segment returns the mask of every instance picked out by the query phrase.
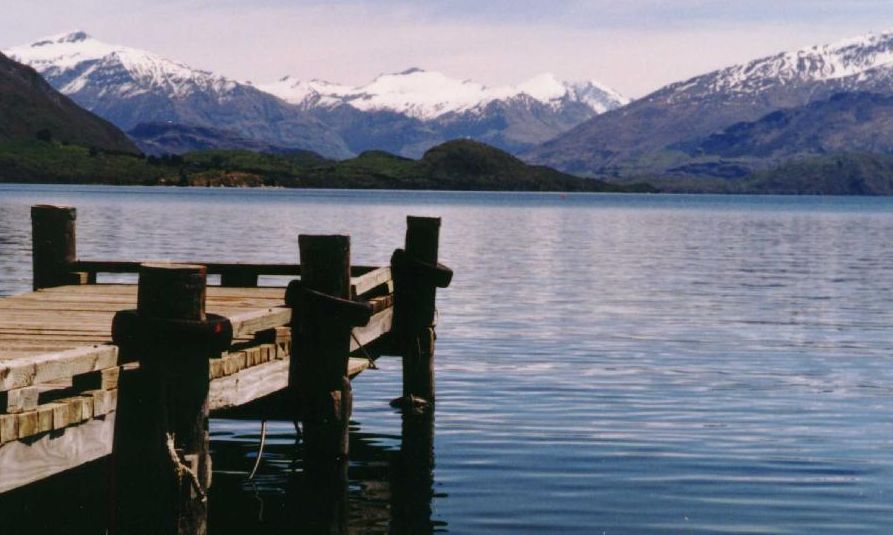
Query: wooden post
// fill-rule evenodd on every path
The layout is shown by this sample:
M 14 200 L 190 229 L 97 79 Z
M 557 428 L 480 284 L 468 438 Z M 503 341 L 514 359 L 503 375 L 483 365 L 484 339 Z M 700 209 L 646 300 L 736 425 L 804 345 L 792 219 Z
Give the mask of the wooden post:
M 31 207 L 32 233 L 33 290 L 83 282 L 79 274 L 71 273 L 70 266 L 76 259 L 76 208 L 67 206 L 37 205 Z
M 402 420 L 401 446 L 391 465 L 391 531 L 398 533 L 432 533 L 432 500 L 434 496 L 434 415 L 431 410 L 421 414 L 403 413 Z
M 351 327 L 348 321 L 322 312 L 321 307 L 310 304 L 306 296 L 295 312 L 292 328 L 292 369 L 291 384 L 296 388 L 303 431 L 305 457 L 313 462 L 317 460 L 347 459 L 348 451 L 348 429 L 352 406 L 352 395 L 348 372 Z M 330 236 L 300 235 L 299 239 L 302 292 L 309 291 L 339 299 L 350 299 L 350 236 Z
M 205 314 L 206 288 L 206 270 L 204 266 L 172 264 L 145 264 L 140 267 L 137 311 L 118 312 L 112 332 L 117 344 L 133 344 L 140 361 L 137 378 L 121 376 L 120 427 L 116 432 L 117 482 L 119 504 L 115 527 L 118 533 L 204 534 L 207 530 L 207 490 L 210 485 L 211 463 L 209 453 L 208 417 L 209 357 L 230 342 L 217 335 L 223 330 Z M 134 387 L 133 380 L 142 384 Z
M 438 264 L 440 218 L 431 218 L 408 216 L 405 250 L 397 250 L 392 258 L 395 287 L 395 332 L 397 348 L 403 358 L 403 397 L 393 401 L 394 406 L 412 407 L 435 402 L 434 356 L 436 287 L 449 284 L 450 271 L 444 282 L 437 280 L 436 271 L 441 270 L 445 273 L 450 270 Z

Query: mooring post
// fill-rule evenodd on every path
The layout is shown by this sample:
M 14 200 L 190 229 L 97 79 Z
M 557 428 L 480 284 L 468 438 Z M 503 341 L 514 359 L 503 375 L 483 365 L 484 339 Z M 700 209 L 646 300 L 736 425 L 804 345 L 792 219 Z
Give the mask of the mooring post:
M 229 347 L 232 337 L 231 325 L 225 318 L 206 314 L 206 267 L 197 265 L 167 264 L 144 264 L 140 266 L 137 309 L 116 313 L 113 325 L 113 338 L 116 344 L 139 356 L 139 382 L 140 402 L 121 400 L 129 414 L 119 414 L 122 429 L 127 429 L 127 433 L 116 431 L 117 481 L 120 503 L 116 520 L 118 533 L 204 534 L 207 530 L 207 493 L 211 477 L 208 426 L 209 358 Z M 127 394 L 122 383 L 121 397 Z
M 352 327 L 367 324 L 371 315 L 371 305 L 350 301 L 350 237 L 340 235 L 300 235 L 299 240 L 301 271 L 301 279 L 290 284 L 286 300 L 294 310 L 292 322 L 292 366 L 290 370 L 290 384 L 296 404 L 296 418 L 302 422 L 305 458 L 315 460 L 346 459 L 348 452 L 348 433 L 352 404 L 352 395 L 348 372 L 348 364 Z
M 79 284 L 85 282 L 83 274 L 71 273 L 71 264 L 76 261 L 76 208 L 68 206 L 36 205 L 31 207 L 32 233 L 33 289 L 35 290 L 71 284 Z
M 421 405 L 433 404 L 435 400 L 434 347 L 435 338 L 436 288 L 449 286 L 452 276 L 452 270 L 438 263 L 440 218 L 408 216 L 405 249 L 396 249 L 391 260 L 391 264 L 395 287 L 395 342 L 403 360 L 403 396 L 393 401 L 392 405 L 418 409 Z

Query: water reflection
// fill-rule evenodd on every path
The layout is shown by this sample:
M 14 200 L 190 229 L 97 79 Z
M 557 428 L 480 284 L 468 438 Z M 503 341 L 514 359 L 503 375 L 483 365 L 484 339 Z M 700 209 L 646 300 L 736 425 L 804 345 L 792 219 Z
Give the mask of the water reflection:
M 434 418 L 432 414 L 394 415 L 402 421 L 398 449 L 388 446 L 396 437 L 366 433 L 356 428 L 351 429 L 351 457 L 349 463 L 328 462 L 310 464 L 305 461 L 300 443 L 295 444 L 287 422 L 271 422 L 272 435 L 267 438 L 269 444 L 255 480 L 247 480 L 248 473 L 255 462 L 259 435 L 239 433 L 245 425 L 235 420 L 214 420 L 212 430 L 219 439 L 212 443 L 215 477 L 210 496 L 213 503 L 222 504 L 210 510 L 209 526 L 212 533 L 225 533 L 248 530 L 253 533 L 402 533 L 423 534 L 446 530 L 446 523 L 432 519 L 432 501 L 434 495 Z M 244 496 L 249 492 L 254 496 L 252 502 L 244 502 Z
M 403 192 L 230 191 L 0 186 L 0 295 L 30 289 L 30 230 L 27 207 L 36 202 L 67 202 L 79 206 L 79 253 L 86 258 L 160 258 L 292 262 L 297 258 L 297 233 L 352 233 L 356 263 L 384 264 L 403 238 L 406 214 L 443 216 L 442 256 L 458 269 L 453 287 L 437 299 L 443 315 L 439 324 L 436 465 L 433 482 L 397 480 L 410 475 L 424 480 L 425 471 L 397 469 L 412 450 L 387 402 L 400 392 L 399 362 L 358 377 L 351 464 L 348 469 L 346 525 L 349 532 L 382 533 L 404 531 L 614 533 L 889 533 L 893 515 L 893 457 L 890 452 L 893 423 L 893 269 L 893 199 L 853 198 L 569 195 Z M 213 533 L 301 533 L 289 500 L 304 472 L 290 422 L 271 424 L 267 453 L 255 483 L 245 481 L 255 459 L 260 425 L 256 420 L 215 420 L 212 427 L 215 468 L 211 508 Z
M 434 415 L 430 412 L 420 414 L 402 414 L 402 439 L 399 454 L 394 457 L 391 463 L 391 507 L 393 532 L 404 533 L 424 534 L 433 532 L 432 513 L 432 503 L 434 483 Z

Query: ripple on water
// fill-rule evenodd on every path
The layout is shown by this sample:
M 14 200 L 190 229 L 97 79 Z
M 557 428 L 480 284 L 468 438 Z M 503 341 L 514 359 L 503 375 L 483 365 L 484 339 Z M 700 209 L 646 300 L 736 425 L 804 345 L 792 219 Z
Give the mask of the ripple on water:
M 421 193 L 167 190 L 0 186 L 0 293 L 26 291 L 30 283 L 28 205 L 39 202 L 65 202 L 79 206 L 79 250 L 82 257 L 153 258 L 295 262 L 298 232 L 351 232 L 355 263 L 385 263 L 402 240 L 405 214 L 442 215 L 442 259 L 457 270 L 452 288 L 439 294 L 438 393 L 432 464 L 425 462 L 425 426 L 403 435 L 401 420 L 386 403 L 400 391 L 400 362 L 391 358 L 358 379 L 346 509 L 335 515 L 357 532 L 798 533 L 887 533 L 893 522 L 893 307 L 893 247 L 893 200 L 729 197 Z M 289 422 L 271 422 L 259 477 L 245 480 L 256 458 L 260 423 L 217 419 L 211 424 L 215 467 L 210 521 L 216 532 L 280 533 L 306 521 L 296 497 L 307 496 L 300 454 Z M 261 213 L 265 217 L 237 218 L 234 213 Z

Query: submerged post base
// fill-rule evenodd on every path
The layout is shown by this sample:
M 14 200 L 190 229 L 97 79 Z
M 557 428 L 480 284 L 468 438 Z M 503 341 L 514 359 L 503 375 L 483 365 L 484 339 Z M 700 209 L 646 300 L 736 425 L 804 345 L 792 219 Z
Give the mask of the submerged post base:
M 422 397 L 411 394 L 394 399 L 390 402 L 390 406 L 413 414 L 421 414 L 427 412 L 433 408 L 433 403 Z

